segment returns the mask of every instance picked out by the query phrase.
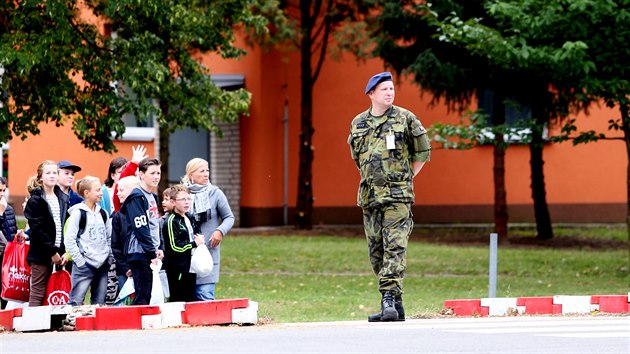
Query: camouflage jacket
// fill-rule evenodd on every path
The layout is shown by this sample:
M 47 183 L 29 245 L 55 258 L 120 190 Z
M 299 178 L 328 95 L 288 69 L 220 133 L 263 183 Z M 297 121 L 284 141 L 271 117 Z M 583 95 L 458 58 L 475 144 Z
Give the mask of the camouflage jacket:
M 431 149 L 426 130 L 414 114 L 407 110 L 393 105 L 383 116 L 377 117 L 372 116 L 369 110 L 358 115 L 352 121 L 350 134 L 348 138 L 352 157 L 360 172 L 361 179 L 359 187 L 357 201 L 359 207 L 366 208 L 375 207 L 386 203 L 397 202 L 413 203 L 414 199 L 412 162 L 418 161 L 422 162 L 429 161 Z M 393 135 L 392 140 L 388 150 L 387 135 Z

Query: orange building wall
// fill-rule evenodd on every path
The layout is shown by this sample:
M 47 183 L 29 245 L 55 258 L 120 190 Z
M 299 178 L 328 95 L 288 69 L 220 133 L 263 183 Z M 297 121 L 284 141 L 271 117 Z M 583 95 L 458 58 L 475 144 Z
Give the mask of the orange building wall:
M 241 205 L 246 225 L 279 223 L 283 201 L 283 126 L 284 104 L 288 102 L 289 122 L 289 159 L 288 204 L 290 208 L 296 206 L 300 122 L 300 75 L 298 54 L 247 48 L 249 54 L 238 60 L 223 60 L 214 56 L 204 57 L 204 64 L 217 74 L 245 74 L 245 88 L 252 93 L 250 116 L 241 119 Z M 315 126 L 313 176 L 315 223 L 360 223 L 360 210 L 355 206 L 359 174 L 349 155 L 347 139 L 350 122 L 354 116 L 369 107 L 369 101 L 363 92 L 367 79 L 373 74 L 384 70 L 382 62 L 375 60 L 360 62 L 347 54 L 341 61 L 326 60 L 314 89 L 313 121 Z M 603 141 L 573 148 L 572 143 L 546 144 L 544 152 L 547 195 L 554 221 L 625 221 L 626 159 L 623 141 Z M 435 144 L 432 159 L 415 180 L 417 198 L 414 211 L 418 222 L 491 222 L 493 201 L 492 148 L 488 146 L 465 151 L 442 150 Z M 42 134 L 24 141 L 11 140 L 9 179 L 13 203 L 23 190 L 27 177 L 34 173 L 37 165 L 43 159 L 68 159 L 84 168 L 79 177 L 88 172 L 104 179 L 107 166 L 113 155 L 85 151 L 67 127 L 42 127 Z M 506 186 L 511 221 L 533 221 L 530 184 L 529 151 L 528 146 L 511 146 L 506 152 Z M 421 96 L 419 88 L 403 78 L 396 78 L 396 104 L 413 111 L 426 127 L 438 121 L 456 122 L 457 115 L 447 112 L 444 106 L 429 107 L 430 95 Z M 579 115 L 580 129 L 596 129 L 606 132 L 608 118 L 620 116 L 616 110 L 594 107 L 589 116 Z M 130 156 L 132 142 L 119 142 L 120 155 Z
M 346 56 L 342 62 L 327 61 L 315 86 L 313 120 L 315 128 L 314 141 L 313 185 L 316 209 L 330 209 L 334 212 L 354 207 L 359 178 L 357 170 L 350 158 L 346 141 L 351 119 L 369 106 L 369 101 L 362 92 L 370 75 L 385 69 L 380 61 L 374 60 L 363 63 Z M 280 207 L 281 188 L 278 184 L 282 171 L 281 161 L 282 151 L 281 145 L 282 126 L 279 122 L 285 82 L 288 90 L 290 135 L 289 147 L 290 151 L 289 207 L 295 206 L 298 159 L 300 86 L 298 54 L 262 54 L 260 71 L 265 74 L 265 103 L 274 112 L 263 112 L 265 118 L 253 117 L 257 122 L 243 121 L 244 132 L 257 131 L 255 135 L 243 134 L 243 151 L 258 152 L 255 161 L 243 160 L 243 188 L 252 187 L 253 191 L 243 193 L 242 206 L 252 208 Z M 615 220 L 622 223 L 625 213 L 625 182 L 627 161 L 622 141 L 603 141 L 575 147 L 570 142 L 559 144 L 546 144 L 544 153 L 547 195 L 552 211 L 561 220 L 570 221 L 571 208 L 587 205 L 592 207 L 583 211 L 590 221 Z M 493 202 L 492 147 L 475 148 L 469 151 L 450 151 L 434 146 L 433 159 L 416 179 L 417 206 L 463 206 L 472 209 L 475 205 L 482 206 L 491 211 Z M 514 145 L 507 150 L 506 171 L 507 198 L 516 220 L 525 218 L 533 222 L 530 182 L 529 151 L 528 146 Z M 396 103 L 415 112 L 427 127 L 438 121 L 456 121 L 457 116 L 446 111 L 444 106 L 429 107 L 430 94 L 421 95 L 419 89 L 403 78 L 398 78 Z M 594 106 L 588 117 L 582 113 L 578 119 L 580 130 L 593 129 L 606 132 L 609 116 L 619 116 L 617 111 Z M 492 221 L 492 213 L 485 213 L 485 221 Z M 615 216 L 609 216 L 612 207 Z M 287 75 L 281 71 L 286 70 L 292 74 Z M 258 169 L 261 165 L 268 166 L 264 169 Z

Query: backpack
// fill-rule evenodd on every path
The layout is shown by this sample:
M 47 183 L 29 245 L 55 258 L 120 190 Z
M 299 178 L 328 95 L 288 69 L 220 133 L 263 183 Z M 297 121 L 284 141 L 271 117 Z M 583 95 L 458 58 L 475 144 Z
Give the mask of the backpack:
M 80 214 L 79 227 L 77 235 L 77 244 L 79 248 L 80 253 L 83 254 L 85 253 L 84 250 L 79 241 L 80 240 L 80 236 L 84 233 L 86 225 L 87 219 L 87 211 L 79 208 Z M 105 210 L 101 208 L 99 211 L 103 220 L 104 223 L 108 222 L 107 221 L 108 216 L 106 211 Z
M 79 227 L 77 235 L 77 240 L 78 240 L 80 236 L 84 233 L 86 225 L 87 214 L 87 210 L 80 209 L 80 214 Z M 107 221 L 108 216 L 106 211 L 102 208 L 99 211 L 103 220 L 104 223 L 108 222 Z

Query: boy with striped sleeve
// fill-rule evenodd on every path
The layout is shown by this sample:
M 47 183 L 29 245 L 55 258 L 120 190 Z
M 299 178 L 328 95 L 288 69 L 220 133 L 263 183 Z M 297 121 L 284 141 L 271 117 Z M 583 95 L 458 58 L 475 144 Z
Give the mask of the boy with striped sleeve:
M 162 227 L 162 234 L 164 237 L 164 242 L 165 254 L 163 267 L 167 275 L 170 293 L 170 302 L 185 301 L 185 302 L 196 301 L 195 291 L 196 277 L 195 273 L 190 273 L 190 268 L 192 253 L 192 249 L 197 247 L 205 242 L 205 236 L 198 234 L 194 234 L 192 225 L 186 214 L 190 209 L 192 201 L 188 188 L 182 185 L 176 185 L 170 188 L 169 195 L 169 200 L 173 208 Z

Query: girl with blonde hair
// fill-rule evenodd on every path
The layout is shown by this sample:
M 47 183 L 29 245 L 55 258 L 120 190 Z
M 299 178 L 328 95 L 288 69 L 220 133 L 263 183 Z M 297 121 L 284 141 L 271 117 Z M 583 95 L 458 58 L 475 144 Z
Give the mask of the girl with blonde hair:
M 67 214 L 68 196 L 57 186 L 58 178 L 58 165 L 53 161 L 47 160 L 38 165 L 37 174 L 29 179 L 27 186 L 30 196 L 25 206 L 24 215 L 28 221 L 30 229 L 30 247 L 27 257 L 27 261 L 31 268 L 29 307 L 41 306 L 44 300 L 47 283 L 52 271 L 53 264 L 63 266 L 68 262 L 68 257 L 65 252 L 62 229 Z
M 108 261 L 112 254 L 111 247 L 111 221 L 106 211 L 101 208 L 100 204 L 103 194 L 99 178 L 87 176 L 76 182 L 77 193 L 83 198 L 83 202 L 76 204 L 69 209 L 69 218 L 65 225 L 65 238 L 64 243 L 73 261 L 72 270 L 71 289 L 68 304 L 74 306 L 78 306 L 83 304 L 88 287 L 91 291 L 91 304 L 104 305 L 107 291 L 107 278 L 110 265 Z M 83 225 L 80 224 L 83 217 Z
M 209 166 L 206 160 L 199 158 L 193 158 L 186 164 L 186 175 L 182 177 L 182 182 L 189 190 L 193 200 L 189 211 L 195 232 L 205 236 L 205 242 L 212 256 L 214 265 L 211 274 L 205 277 L 196 277 L 196 296 L 198 300 L 215 300 L 215 284 L 219 281 L 220 261 L 220 245 L 223 238 L 227 234 L 234 224 L 234 217 L 225 194 L 216 186 L 211 184 L 209 180 Z

